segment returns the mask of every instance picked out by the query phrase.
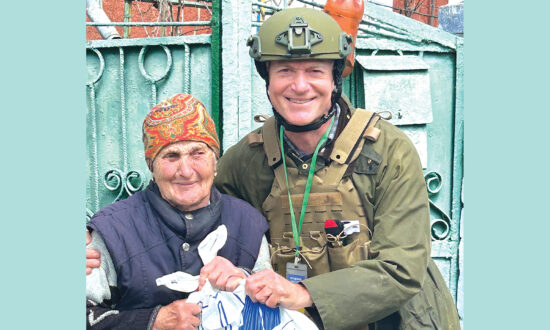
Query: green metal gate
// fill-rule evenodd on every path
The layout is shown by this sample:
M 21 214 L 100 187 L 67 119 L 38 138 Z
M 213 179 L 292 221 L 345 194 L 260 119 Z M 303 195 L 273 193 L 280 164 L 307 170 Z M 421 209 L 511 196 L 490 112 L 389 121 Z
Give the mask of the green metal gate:
M 212 80 L 210 35 L 188 36 L 142 39 L 128 39 L 93 41 L 87 43 L 87 64 L 88 68 L 87 95 L 87 162 L 88 166 L 87 197 L 87 219 L 102 207 L 128 196 L 144 187 L 151 177 L 144 160 L 141 127 L 143 119 L 153 105 L 159 101 L 179 92 L 191 93 L 203 102 L 208 110 L 212 109 Z

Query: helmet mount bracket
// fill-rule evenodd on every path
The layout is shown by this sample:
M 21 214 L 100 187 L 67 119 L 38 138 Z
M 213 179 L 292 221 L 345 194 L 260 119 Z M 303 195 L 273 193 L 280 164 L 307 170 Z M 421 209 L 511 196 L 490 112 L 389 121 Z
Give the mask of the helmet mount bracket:
M 321 33 L 310 28 L 306 20 L 300 16 L 295 16 L 292 20 L 287 30 L 280 33 L 276 36 L 275 41 L 277 43 L 287 47 L 289 55 L 307 54 L 311 54 L 311 47 L 316 44 L 323 41 L 323 37 Z M 294 35 L 299 36 L 304 32 L 304 45 L 299 45 L 295 44 L 295 39 Z

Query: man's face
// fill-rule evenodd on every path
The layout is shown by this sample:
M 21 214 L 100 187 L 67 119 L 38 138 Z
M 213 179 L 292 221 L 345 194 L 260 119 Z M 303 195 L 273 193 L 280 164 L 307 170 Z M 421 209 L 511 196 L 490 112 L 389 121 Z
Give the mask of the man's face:
M 153 176 L 159 188 L 162 198 L 175 207 L 183 211 L 190 211 L 207 206 L 209 202 L 211 187 L 213 183 L 216 162 L 214 153 L 204 142 L 184 141 L 171 144 L 163 148 L 156 157 L 153 164 Z
M 332 74 L 333 60 L 317 60 L 295 61 L 273 61 L 268 63 L 269 85 L 268 90 L 271 102 L 274 108 L 289 123 L 295 125 L 306 125 L 320 118 L 323 114 L 327 114 L 331 106 L 331 95 L 335 85 Z

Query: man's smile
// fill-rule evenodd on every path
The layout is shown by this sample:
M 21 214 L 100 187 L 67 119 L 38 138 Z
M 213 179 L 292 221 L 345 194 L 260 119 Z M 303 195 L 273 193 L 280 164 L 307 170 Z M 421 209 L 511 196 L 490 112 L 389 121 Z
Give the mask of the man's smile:
M 311 98 L 303 99 L 299 99 L 286 97 L 287 100 L 292 103 L 303 104 L 307 103 L 315 99 L 315 97 Z

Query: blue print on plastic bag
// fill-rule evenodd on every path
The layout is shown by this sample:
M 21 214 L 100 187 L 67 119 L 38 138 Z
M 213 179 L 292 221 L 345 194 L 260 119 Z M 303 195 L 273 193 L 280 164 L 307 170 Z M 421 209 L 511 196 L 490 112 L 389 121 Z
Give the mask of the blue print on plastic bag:
M 270 308 L 262 304 L 252 302 L 250 298 L 246 296 L 245 304 L 242 311 L 243 319 L 243 324 L 238 330 L 270 330 L 280 324 L 280 312 L 279 308 Z

